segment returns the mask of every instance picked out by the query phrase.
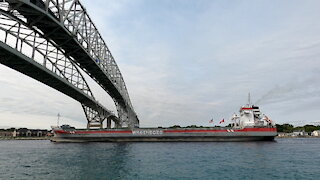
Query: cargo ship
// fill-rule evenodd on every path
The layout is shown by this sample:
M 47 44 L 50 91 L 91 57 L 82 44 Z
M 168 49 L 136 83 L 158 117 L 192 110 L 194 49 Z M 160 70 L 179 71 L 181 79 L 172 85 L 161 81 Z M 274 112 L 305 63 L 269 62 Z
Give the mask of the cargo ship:
M 76 129 L 68 125 L 64 125 L 59 127 L 53 127 L 54 136 L 50 141 L 57 142 L 206 142 L 213 141 L 211 142 L 224 141 L 272 141 L 277 134 L 276 128 L 272 120 L 271 120 L 265 115 L 261 113 L 258 106 L 251 105 L 249 103 L 245 106 L 241 106 L 239 114 L 234 114 L 231 119 L 232 122 L 229 127 L 219 127 L 197 128 L 135 128 L 131 129 L 119 128 L 88 130 L 90 129 Z

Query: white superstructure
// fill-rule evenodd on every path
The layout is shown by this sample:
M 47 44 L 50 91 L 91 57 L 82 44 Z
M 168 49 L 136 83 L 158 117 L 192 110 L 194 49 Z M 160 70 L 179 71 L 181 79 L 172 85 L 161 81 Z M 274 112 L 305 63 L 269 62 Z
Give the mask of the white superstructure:
M 250 100 L 250 95 L 249 93 L 248 104 L 246 105 L 241 107 L 239 111 L 240 112 L 239 115 L 235 114 L 232 116 L 232 120 L 234 123 L 234 127 L 242 128 L 247 127 L 251 127 L 255 126 L 257 127 L 270 126 L 274 126 L 274 125 L 273 121 L 269 119 L 266 115 L 261 113 L 259 107 L 254 105 L 251 105 Z

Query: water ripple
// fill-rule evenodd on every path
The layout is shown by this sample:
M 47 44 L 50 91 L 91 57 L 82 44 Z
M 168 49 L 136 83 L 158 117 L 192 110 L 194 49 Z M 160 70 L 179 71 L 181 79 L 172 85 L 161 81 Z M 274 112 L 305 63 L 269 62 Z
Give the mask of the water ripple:
M 320 163 L 320 138 L 295 138 L 293 139 L 279 139 L 275 142 L 253 142 L 231 143 L 200 142 L 194 143 L 110 143 L 52 143 L 48 141 L 0 141 L 0 179 L 140 179 L 243 179 L 317 179 L 320 175 L 318 168 Z

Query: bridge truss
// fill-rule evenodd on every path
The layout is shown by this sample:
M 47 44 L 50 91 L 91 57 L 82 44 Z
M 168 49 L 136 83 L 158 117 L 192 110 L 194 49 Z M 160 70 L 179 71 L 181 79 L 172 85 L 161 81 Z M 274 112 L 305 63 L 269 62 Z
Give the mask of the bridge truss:
M 115 122 L 115 127 L 127 127 L 131 128 L 139 126 L 139 121 L 131 103 L 123 78 L 117 65 L 109 49 L 81 3 L 77 0 L 2 0 L 0 3 L 0 63 L 27 75 L 67 95 L 80 102 L 82 106 L 88 121 L 88 128 L 93 127 L 102 127 L 103 120 L 107 119 L 107 127 L 111 128 L 111 120 Z M 114 100 L 117 110 L 118 117 L 98 102 L 94 97 L 88 85 L 79 70 L 81 69 L 100 85 Z

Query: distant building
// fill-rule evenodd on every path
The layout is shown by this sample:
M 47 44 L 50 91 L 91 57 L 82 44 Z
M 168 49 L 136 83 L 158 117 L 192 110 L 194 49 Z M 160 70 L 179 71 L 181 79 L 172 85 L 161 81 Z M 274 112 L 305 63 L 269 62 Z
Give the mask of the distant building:
M 0 137 L 12 137 L 13 136 L 13 132 L 12 131 L 4 130 L 0 130 Z
M 48 130 L 33 129 L 21 128 L 17 130 L 16 131 L 16 136 L 19 137 L 38 137 L 47 136 L 48 132 Z
M 48 132 L 48 130 L 44 130 L 36 129 L 35 130 L 31 130 L 31 136 L 37 136 L 38 137 L 47 136 Z
M 0 137 L 39 137 L 48 136 L 52 136 L 52 135 L 48 130 L 34 129 L 20 128 L 18 129 L 12 128 L 8 129 L 0 129 Z
M 31 136 L 31 135 L 30 131 L 26 128 L 20 128 L 16 130 L 16 136 L 19 137 L 26 137 Z
M 279 132 L 278 135 L 278 137 L 283 137 L 294 136 L 293 133 L 287 133 Z
M 316 130 L 312 132 L 311 135 L 312 136 L 320 136 L 320 130 Z
M 293 136 L 306 136 L 309 134 L 303 130 L 296 130 L 294 131 L 293 132 Z

